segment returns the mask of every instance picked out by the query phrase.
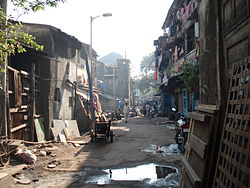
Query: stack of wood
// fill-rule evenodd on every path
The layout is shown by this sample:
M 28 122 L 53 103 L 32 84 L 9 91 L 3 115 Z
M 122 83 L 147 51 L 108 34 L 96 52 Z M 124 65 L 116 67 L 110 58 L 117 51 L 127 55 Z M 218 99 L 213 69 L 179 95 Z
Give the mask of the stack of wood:
M 190 113 L 190 131 L 188 139 L 185 148 L 186 149 L 185 156 L 183 159 L 184 169 L 183 167 L 181 186 L 183 188 L 204 188 L 208 186 L 210 178 L 214 176 L 212 167 L 214 162 L 213 160 L 215 149 L 215 145 L 217 130 L 217 118 L 218 106 L 212 105 L 199 105 L 195 112 Z

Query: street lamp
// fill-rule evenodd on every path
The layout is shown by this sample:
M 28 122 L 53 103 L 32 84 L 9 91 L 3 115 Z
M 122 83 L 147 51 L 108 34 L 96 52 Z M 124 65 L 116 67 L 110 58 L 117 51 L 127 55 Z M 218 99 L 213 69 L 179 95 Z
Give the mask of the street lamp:
M 91 15 L 90 20 L 90 44 L 89 53 L 90 63 L 91 73 L 89 77 L 89 88 L 90 104 L 91 115 L 92 123 L 92 127 L 94 123 L 93 123 L 95 119 L 95 115 L 93 103 L 94 102 L 93 99 L 93 88 L 92 83 L 94 79 L 94 74 L 93 70 L 94 68 L 92 60 L 93 59 L 92 55 L 93 57 L 92 40 L 92 26 L 93 20 L 99 17 L 103 16 L 104 17 L 108 17 L 113 15 L 110 13 L 104 13 L 104 14 L 93 17 Z

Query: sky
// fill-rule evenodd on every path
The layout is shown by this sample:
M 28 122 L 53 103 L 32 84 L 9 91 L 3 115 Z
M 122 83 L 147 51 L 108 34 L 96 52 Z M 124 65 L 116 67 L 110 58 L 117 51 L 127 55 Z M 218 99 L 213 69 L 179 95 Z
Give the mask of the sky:
M 88 44 L 90 43 L 90 16 L 94 17 L 106 13 L 112 13 L 112 17 L 99 17 L 93 20 L 92 44 L 93 48 L 101 58 L 102 57 L 112 52 L 118 53 L 130 60 L 131 64 L 132 77 L 138 76 L 140 73 L 140 64 L 144 56 L 145 56 L 154 51 L 153 41 L 163 34 L 162 26 L 173 0 L 67 0 L 66 3 L 61 3 L 57 8 L 45 8 L 47 10 L 20 16 L 18 20 L 23 22 L 44 24 L 53 26 L 59 28 L 64 32 L 75 37 L 82 42 Z M 8 11 L 12 16 L 16 17 L 16 13 L 14 13 L 10 7 Z

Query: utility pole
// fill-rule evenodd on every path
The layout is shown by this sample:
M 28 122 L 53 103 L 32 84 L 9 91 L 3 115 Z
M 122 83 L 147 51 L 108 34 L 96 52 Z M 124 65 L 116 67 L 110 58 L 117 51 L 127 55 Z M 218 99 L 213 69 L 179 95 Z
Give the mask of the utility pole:
M 113 65 L 113 90 L 114 104 L 114 109 L 115 111 L 116 103 L 115 90 L 116 89 L 115 80 L 115 65 Z
M 130 74 L 130 65 L 128 61 L 128 93 L 129 103 L 129 107 L 131 107 L 131 88 L 130 81 L 131 83 Z
M 90 20 L 90 38 L 89 55 L 90 63 L 89 65 L 87 53 L 86 50 L 86 48 L 83 49 L 85 49 L 86 57 L 86 66 L 88 77 L 89 91 L 90 101 L 90 105 L 92 125 L 92 129 L 95 131 L 94 129 L 96 128 L 94 126 L 95 116 L 93 100 L 93 88 L 94 72 L 94 68 L 92 60 L 93 60 L 93 56 L 92 41 L 92 24 L 94 20 L 95 19 L 102 16 L 104 17 L 108 17 L 113 15 L 110 13 L 104 13 L 104 14 L 93 17 L 91 15 Z

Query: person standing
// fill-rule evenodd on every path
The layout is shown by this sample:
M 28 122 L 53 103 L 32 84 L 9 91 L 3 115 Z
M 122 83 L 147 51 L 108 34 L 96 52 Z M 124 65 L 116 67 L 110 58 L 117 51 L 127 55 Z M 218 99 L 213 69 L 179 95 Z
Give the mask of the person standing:
M 149 117 L 150 106 L 147 102 L 146 107 L 146 117 Z
M 123 108 L 124 118 L 126 124 L 128 120 L 129 111 L 129 108 L 128 103 L 125 103 L 124 107 Z

